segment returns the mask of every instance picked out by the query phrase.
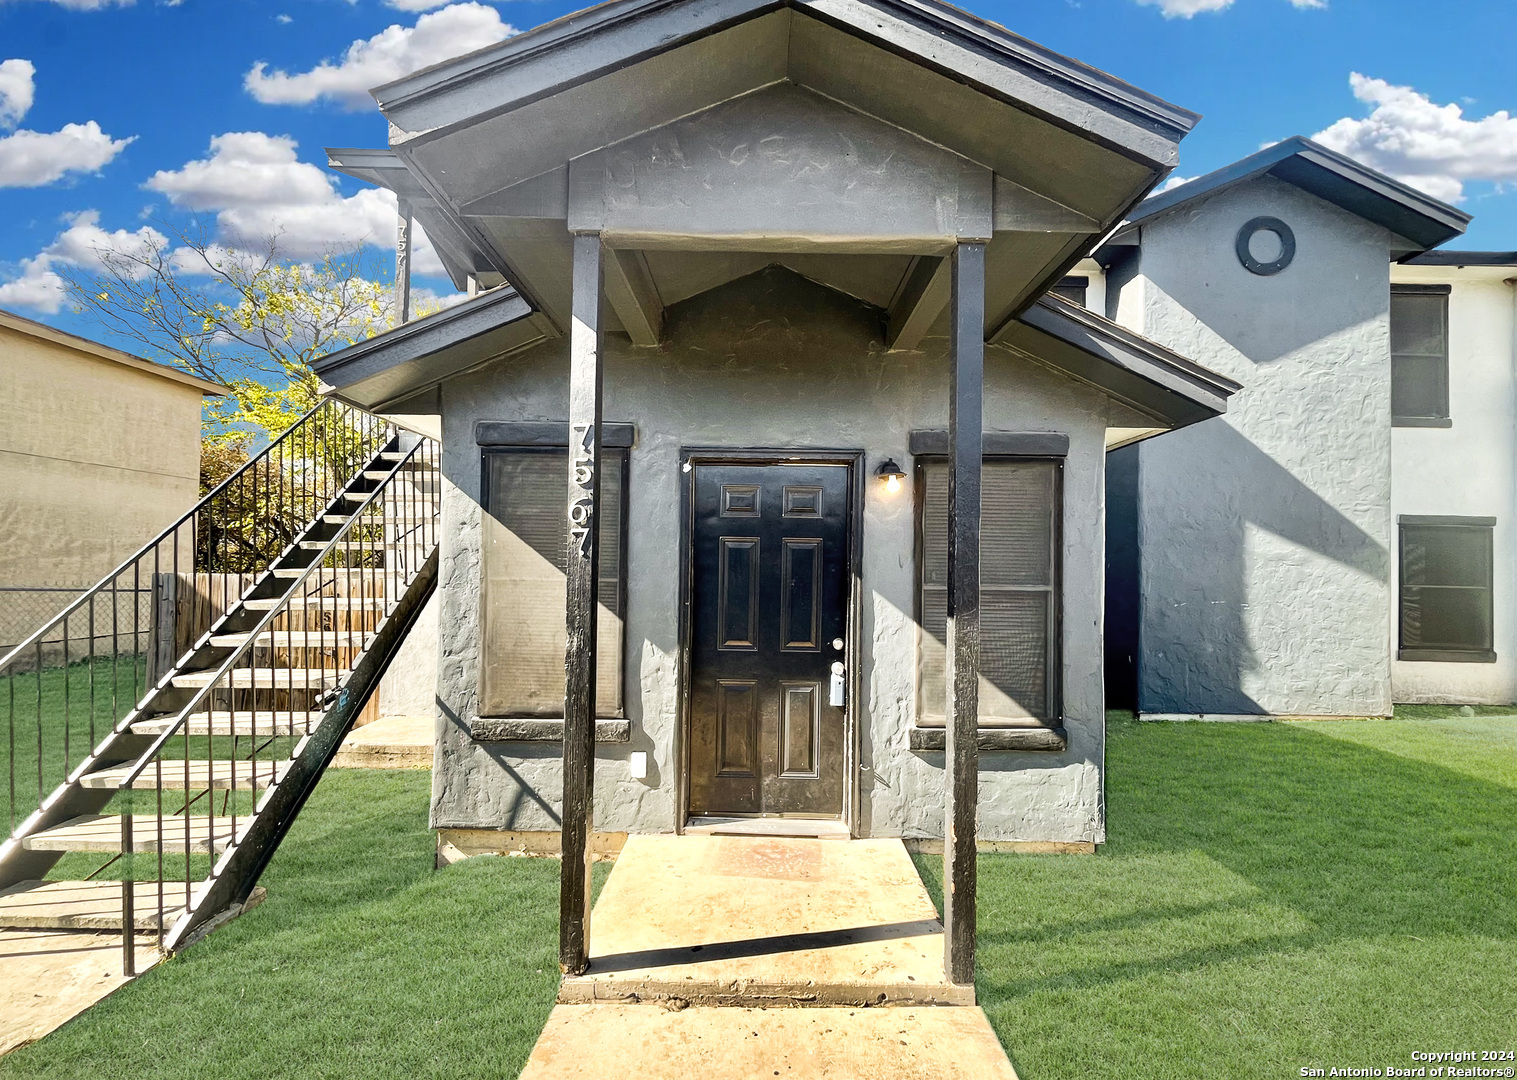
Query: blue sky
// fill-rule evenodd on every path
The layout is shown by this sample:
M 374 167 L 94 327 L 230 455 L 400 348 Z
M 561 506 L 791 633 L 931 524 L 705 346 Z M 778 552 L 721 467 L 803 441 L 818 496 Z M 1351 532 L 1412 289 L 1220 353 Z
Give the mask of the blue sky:
M 563 0 L 452 3 L 427 0 L 0 0 L 0 297 L 0 305 L 82 333 L 100 334 L 61 303 L 54 276 L 59 266 L 87 260 L 99 244 L 151 242 L 154 216 L 178 220 L 197 213 L 230 244 L 280 228 L 301 255 L 363 235 L 393 246 L 385 199 L 354 181 L 323 176 L 323 146 L 384 146 L 386 125 L 362 90 L 417 64 L 462 52 L 574 10 Z M 1288 135 L 1326 132 L 1329 143 L 1473 212 L 1473 227 L 1450 247 L 1517 250 L 1517 119 L 1510 53 L 1517 36 L 1517 3 L 1507 0 L 1141 0 L 974 0 L 972 12 L 1205 115 L 1183 146 L 1179 176 L 1198 176 Z M 424 249 L 417 253 L 419 271 L 432 261 Z

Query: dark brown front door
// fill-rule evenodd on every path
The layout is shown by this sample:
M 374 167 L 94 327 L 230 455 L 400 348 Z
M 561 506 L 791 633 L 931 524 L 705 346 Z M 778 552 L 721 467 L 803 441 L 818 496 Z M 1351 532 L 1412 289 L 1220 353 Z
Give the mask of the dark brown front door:
M 694 815 L 752 814 L 842 815 L 844 776 L 845 710 L 840 699 L 847 633 L 850 467 L 845 464 L 696 464 L 693 470 L 691 540 L 692 572 L 690 746 L 690 811 Z

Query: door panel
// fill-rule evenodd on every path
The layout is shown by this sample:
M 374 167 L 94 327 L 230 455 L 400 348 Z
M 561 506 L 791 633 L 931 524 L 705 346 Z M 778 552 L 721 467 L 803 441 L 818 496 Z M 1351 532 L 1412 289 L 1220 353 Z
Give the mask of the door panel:
M 691 538 L 690 810 L 694 814 L 842 814 L 844 780 L 845 708 L 828 703 L 832 663 L 846 660 L 848 573 L 850 467 L 846 465 L 712 465 L 693 468 Z

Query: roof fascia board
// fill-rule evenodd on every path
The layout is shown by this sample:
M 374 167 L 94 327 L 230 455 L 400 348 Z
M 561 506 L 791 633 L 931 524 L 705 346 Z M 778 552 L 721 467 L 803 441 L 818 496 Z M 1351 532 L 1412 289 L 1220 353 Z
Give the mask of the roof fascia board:
M 1154 342 L 1133 333 L 1103 317 L 1055 296 L 1045 296 L 1025 312 L 1019 321 L 1050 336 L 1115 365 L 1215 413 L 1225 413 L 1228 398 L 1242 388 L 1240 384 Z
M 410 172 L 432 196 L 439 214 L 459 236 L 511 285 L 513 289 L 535 310 L 542 313 L 551 332 L 556 335 L 564 333 L 566 325 L 560 313 L 556 313 L 545 304 L 513 264 L 507 254 L 489 240 L 477 226 L 464 217 L 445 195 L 443 189 L 420 162 L 402 149 L 399 154 Z
M 339 390 L 379 374 L 388 369 L 458 345 L 533 314 L 532 307 L 513 289 L 508 287 L 493 291 L 434 315 L 411 322 L 313 361 L 312 368 L 320 379 Z
M 1517 251 L 1492 252 L 1441 250 L 1424 252 L 1403 260 L 1402 264 L 1410 266 L 1462 267 L 1517 267 Z
M 1128 215 L 1122 232 L 1198 198 L 1207 197 L 1266 173 L 1381 225 L 1415 243 L 1429 248 L 1463 232 L 1472 216 L 1301 136 L 1295 136 L 1194 180 L 1147 199 Z M 1366 207 L 1325 192 L 1320 184 L 1301 171 L 1301 163 L 1322 171 L 1323 179 L 1350 185 L 1385 203 L 1382 212 L 1372 218 Z
M 200 390 L 205 396 L 223 396 L 231 392 L 226 386 L 179 370 L 49 326 L 4 310 L 0 310 L 0 327 L 80 353 L 94 359 L 117 364 Z
M 930 0 L 631 0 L 606 4 L 461 58 L 423 70 L 371 91 L 396 129 L 392 143 L 427 141 L 483 116 L 506 111 L 782 7 L 800 10 L 1073 130 L 1086 134 L 1131 158 L 1163 168 L 1175 165 L 1178 141 L 1200 118 L 1109 76 L 1032 44 L 1002 29 Z

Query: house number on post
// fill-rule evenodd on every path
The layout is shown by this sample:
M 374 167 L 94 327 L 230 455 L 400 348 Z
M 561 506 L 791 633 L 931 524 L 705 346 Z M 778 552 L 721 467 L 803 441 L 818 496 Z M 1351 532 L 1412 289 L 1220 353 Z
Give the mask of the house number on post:
M 575 430 L 583 432 L 571 462 L 573 482 L 584 494 L 571 505 L 568 513 L 571 538 L 577 541 L 577 549 L 582 559 L 588 559 L 590 554 L 590 521 L 593 503 L 591 491 L 595 460 L 594 451 L 594 427 L 576 425 Z

